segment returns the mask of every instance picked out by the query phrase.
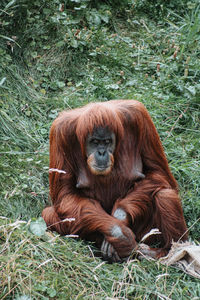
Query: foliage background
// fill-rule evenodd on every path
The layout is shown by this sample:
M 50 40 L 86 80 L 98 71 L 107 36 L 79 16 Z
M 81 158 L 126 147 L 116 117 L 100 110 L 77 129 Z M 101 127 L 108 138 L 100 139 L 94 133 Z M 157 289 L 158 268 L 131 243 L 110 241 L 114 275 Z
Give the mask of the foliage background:
M 48 136 L 50 125 L 61 109 L 72 108 L 97 100 L 104 101 L 120 98 L 140 100 L 146 105 L 158 130 L 172 170 L 179 183 L 186 221 L 190 230 L 190 238 L 199 244 L 200 224 L 199 220 L 200 212 L 200 85 L 200 0 L 175 0 L 167 2 L 163 0 L 108 1 L 76 0 L 29 1 L 25 0 L 2 0 L 0 6 L 0 207 L 0 232 L 0 299 L 7 299 L 174 299 L 200 299 L 200 287 L 199 282 L 177 270 L 166 268 L 158 263 L 134 260 L 122 265 L 107 265 L 95 256 L 96 249 L 91 245 L 54 235 L 35 236 L 29 232 L 29 220 L 39 217 L 43 208 L 48 202 Z

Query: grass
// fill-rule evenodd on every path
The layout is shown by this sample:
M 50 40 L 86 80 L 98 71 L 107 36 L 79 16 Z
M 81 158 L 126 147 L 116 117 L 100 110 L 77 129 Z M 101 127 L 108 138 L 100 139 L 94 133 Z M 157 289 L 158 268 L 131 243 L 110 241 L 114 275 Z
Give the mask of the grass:
M 125 264 L 115 264 L 111 265 L 107 264 L 95 255 L 95 250 L 93 246 L 88 244 L 68 238 L 61 238 L 56 234 L 46 234 L 42 239 L 32 235 L 29 230 L 29 223 L 17 220 L 12 223 L 7 219 L 1 218 L 1 225 L 0 229 L 3 234 L 4 243 L 1 252 L 0 260 L 1 268 L 1 299 L 24 299 L 19 295 L 27 296 L 27 299 L 113 299 L 176 299 L 181 296 L 181 299 L 198 299 L 200 285 L 198 281 L 175 269 L 165 267 L 158 262 L 146 261 L 139 261 L 135 259 L 131 259 Z
M 108 265 L 99 258 L 93 245 L 69 238 L 62 238 L 55 234 L 47 234 L 39 238 L 29 231 L 30 220 L 34 220 L 40 216 L 43 208 L 48 202 L 48 134 L 51 123 L 60 111 L 66 108 L 73 108 L 97 100 L 103 101 L 120 98 L 127 99 L 137 99 L 146 105 L 158 130 L 173 173 L 179 183 L 185 218 L 190 231 L 190 238 L 199 243 L 200 224 L 199 220 L 200 212 L 200 128 L 200 104 L 199 17 L 200 9 L 198 4 L 186 10 L 184 15 L 169 11 L 165 17 L 156 21 L 135 11 L 129 11 L 124 15 L 113 16 L 110 23 L 103 23 L 100 27 L 92 25 L 80 39 L 85 42 L 84 35 L 89 34 L 89 42 L 74 49 L 58 46 L 57 41 L 52 39 L 45 49 L 30 45 L 19 50 L 15 44 L 13 53 L 4 47 L 5 39 L 1 42 L 0 57 L 1 67 L 0 90 L 0 213 L 0 299 L 147 299 L 200 299 L 200 282 L 175 268 L 167 268 L 158 262 L 131 259 L 127 263 Z M 60 32 L 66 28 L 61 26 Z

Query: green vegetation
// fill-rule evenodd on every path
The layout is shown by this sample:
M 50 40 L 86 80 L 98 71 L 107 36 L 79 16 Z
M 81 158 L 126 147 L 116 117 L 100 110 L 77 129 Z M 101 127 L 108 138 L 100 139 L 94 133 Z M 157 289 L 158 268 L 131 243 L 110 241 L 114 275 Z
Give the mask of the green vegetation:
M 29 229 L 30 220 L 38 218 L 43 208 L 48 202 L 48 136 L 50 125 L 59 112 L 64 109 L 77 107 L 96 100 L 104 101 L 117 98 L 130 99 L 134 98 L 144 103 L 149 111 L 158 130 L 172 170 L 179 183 L 186 221 L 190 230 L 190 238 L 198 243 L 200 230 L 200 84 L 200 1 L 175 0 L 167 2 L 163 0 L 107 1 L 81 0 L 34 0 L 2 0 L 0 6 L 0 216 L 0 286 L 0 299 L 154 299 L 200 299 L 200 285 L 199 281 L 173 268 L 166 268 L 158 262 L 132 260 L 125 264 L 106 264 L 94 254 L 97 250 L 92 245 L 68 238 L 62 238 L 55 234 L 47 234 L 39 237 L 31 233 Z

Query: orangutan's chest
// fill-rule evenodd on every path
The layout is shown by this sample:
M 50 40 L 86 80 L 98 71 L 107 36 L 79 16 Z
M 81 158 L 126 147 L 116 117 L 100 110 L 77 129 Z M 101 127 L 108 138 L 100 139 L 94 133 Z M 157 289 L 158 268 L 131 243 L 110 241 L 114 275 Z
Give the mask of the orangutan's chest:
M 114 204 L 117 199 L 124 198 L 127 194 L 133 185 L 130 181 L 125 181 L 120 183 L 116 180 L 114 184 L 110 182 L 102 183 L 98 182 L 94 182 L 92 186 L 90 188 L 84 189 L 83 190 L 84 197 L 90 198 L 99 201 L 106 212 L 110 213 Z

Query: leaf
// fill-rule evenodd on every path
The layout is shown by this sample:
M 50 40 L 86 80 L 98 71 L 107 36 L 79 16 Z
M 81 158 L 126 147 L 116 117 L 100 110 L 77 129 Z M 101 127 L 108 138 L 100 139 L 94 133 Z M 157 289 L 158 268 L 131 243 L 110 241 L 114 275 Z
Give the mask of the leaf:
M 93 23 L 98 26 L 99 25 L 101 24 L 101 18 L 98 14 L 94 14 L 93 19 Z
M 137 82 L 136 80 L 131 80 L 127 82 L 126 85 L 127 86 L 134 86 L 138 83 Z
M 17 300 L 31 300 L 31 298 L 29 296 L 25 295 L 20 295 L 22 296 L 18 296 L 14 299 Z
M 6 80 L 6 77 L 2 78 L 2 80 L 0 82 L 0 86 L 2 86 Z
M 9 8 L 14 4 L 15 4 L 16 0 L 13 0 L 11 1 L 5 6 L 4 11 L 5 11 Z
M 46 90 L 45 89 L 41 89 L 40 91 L 44 96 L 46 94 Z
M 2 38 L 12 42 L 16 44 L 17 46 L 21 48 L 21 46 L 13 39 L 3 35 L 0 35 L 0 38 Z
M 185 88 L 194 96 L 196 95 L 196 88 L 193 86 L 189 86 Z
M 102 20 L 106 23 L 110 22 L 109 21 L 109 16 L 105 14 L 101 14 L 100 16 Z
M 65 45 L 65 41 L 62 40 L 56 43 L 57 48 L 58 47 L 61 47 Z
M 31 111 L 29 110 L 27 111 L 25 111 L 25 115 L 29 117 L 31 116 Z
M 109 84 L 111 85 L 106 85 L 105 88 L 108 89 L 115 89 L 115 90 L 119 89 L 119 85 L 117 84 Z
M 70 43 L 73 48 L 77 48 L 78 46 L 78 41 L 74 39 L 70 41 L 72 42 Z
M 44 292 L 47 290 L 47 286 L 43 284 L 46 284 L 44 283 L 36 285 L 36 289 L 39 291 Z
M 40 237 L 45 234 L 45 232 L 47 228 L 46 224 L 43 218 L 41 217 L 39 218 L 35 221 L 32 221 L 30 224 L 30 231 L 35 235 L 39 237 Z
M 57 86 L 60 88 L 61 88 L 65 87 L 65 83 L 61 81 L 56 81 Z
M 82 5 L 79 7 L 74 7 L 75 10 L 79 10 L 84 9 L 88 6 L 86 5 Z
M 45 135 L 49 132 L 44 128 L 42 128 L 40 131 L 42 135 Z
M 56 296 L 56 290 L 53 288 L 48 288 L 47 291 L 48 295 L 52 298 Z

